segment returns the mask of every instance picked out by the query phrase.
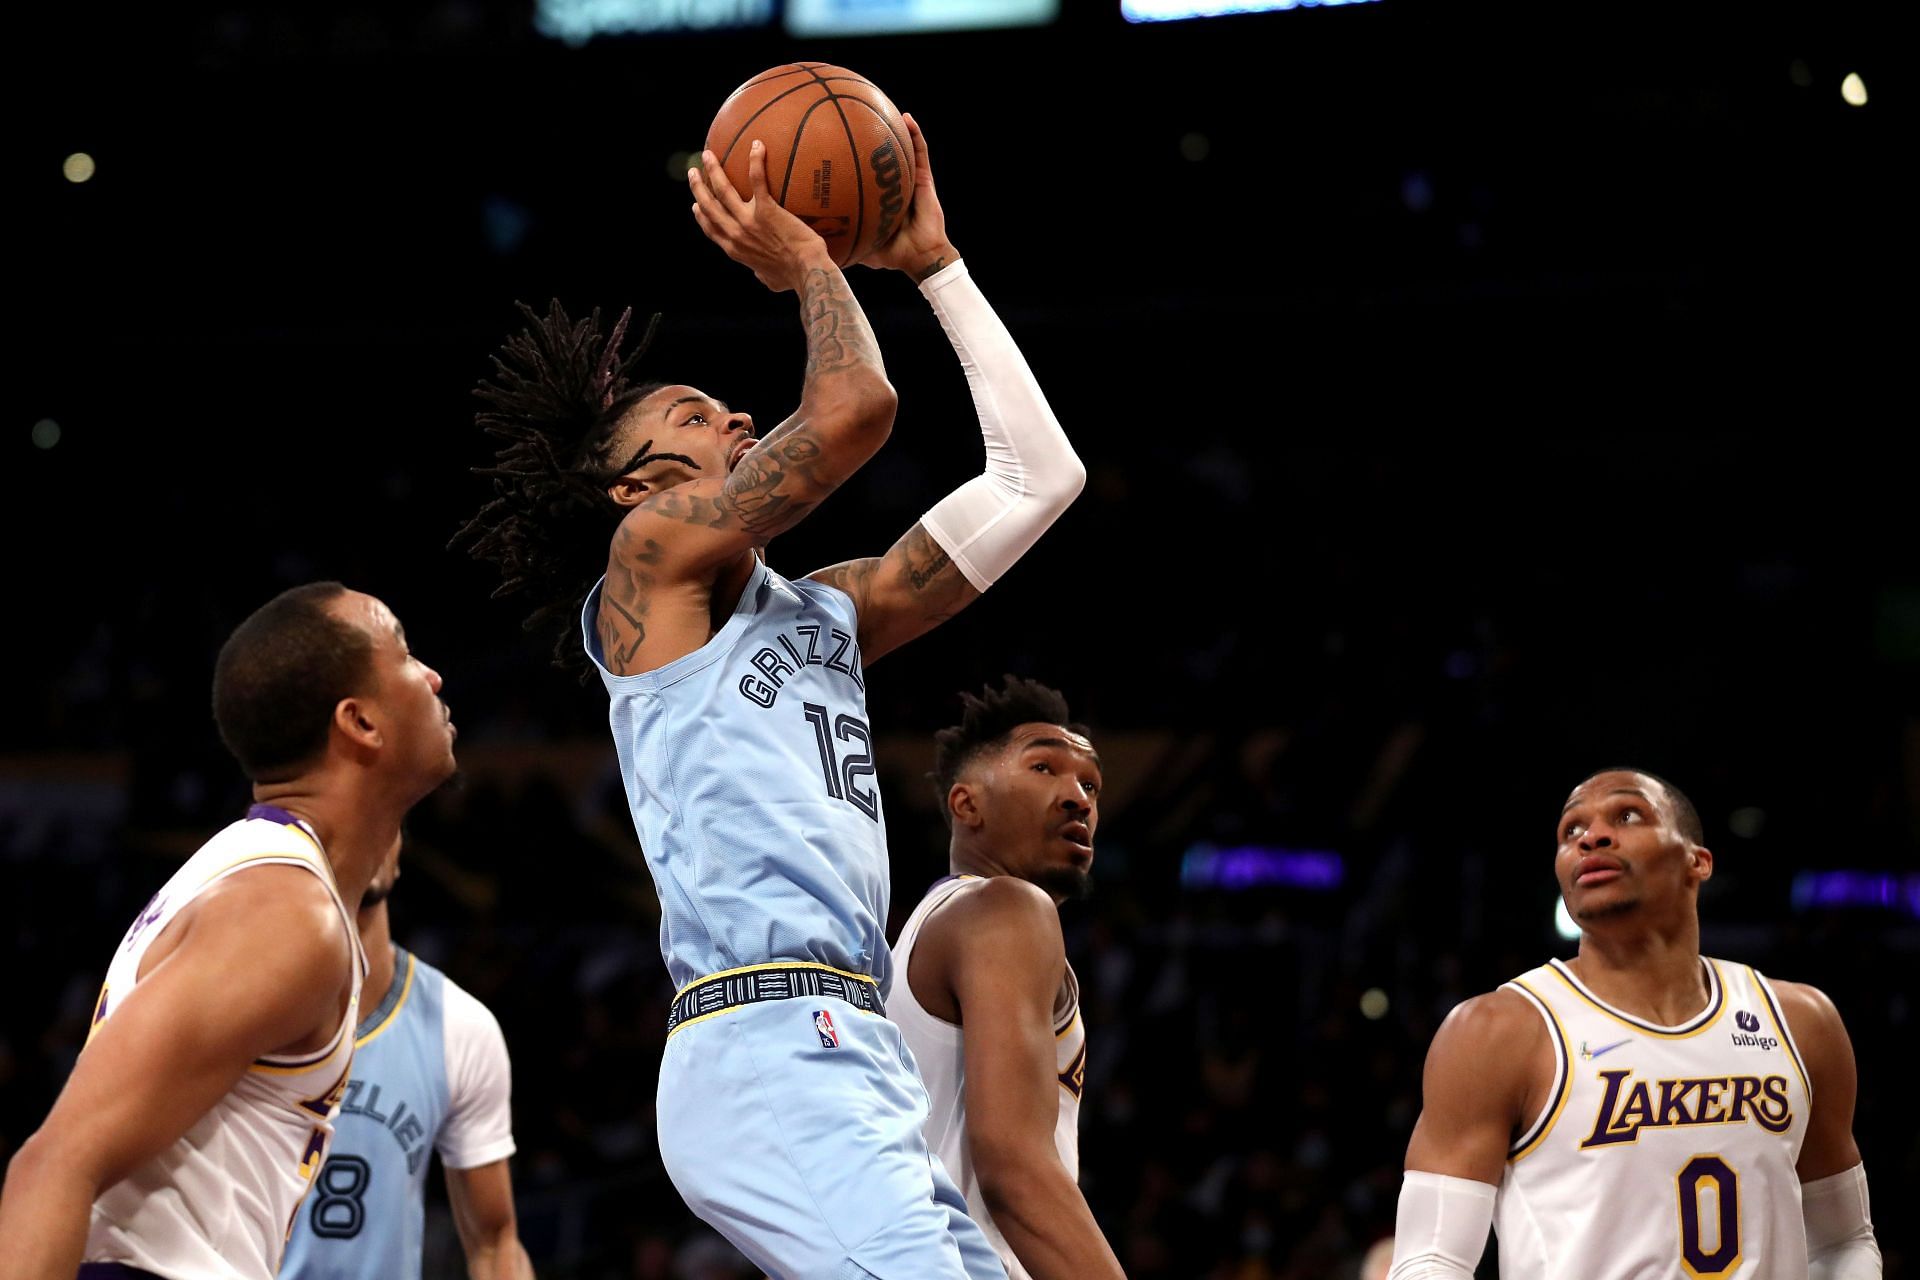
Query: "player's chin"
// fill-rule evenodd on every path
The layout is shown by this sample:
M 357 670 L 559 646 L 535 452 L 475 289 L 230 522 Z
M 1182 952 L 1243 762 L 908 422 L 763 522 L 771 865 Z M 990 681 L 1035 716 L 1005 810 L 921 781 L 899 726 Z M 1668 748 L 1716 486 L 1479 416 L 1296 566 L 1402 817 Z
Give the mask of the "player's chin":
M 1081 899 L 1090 895 L 1092 888 L 1090 869 L 1091 856 L 1089 851 L 1087 866 L 1056 866 L 1047 868 L 1032 878 L 1034 883 L 1050 894 L 1067 899 Z
M 1621 890 L 1610 885 L 1590 890 L 1577 890 L 1567 898 L 1568 914 L 1581 925 L 1598 924 L 1632 915 L 1641 905 L 1641 899 L 1637 893 Z

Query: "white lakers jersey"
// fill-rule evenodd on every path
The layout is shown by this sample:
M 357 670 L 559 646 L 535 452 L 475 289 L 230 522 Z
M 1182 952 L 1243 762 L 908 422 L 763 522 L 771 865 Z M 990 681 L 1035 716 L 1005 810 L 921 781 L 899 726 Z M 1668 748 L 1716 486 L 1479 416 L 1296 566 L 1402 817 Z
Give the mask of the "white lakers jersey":
M 1808 1264 L 1796 1163 L 1806 1129 L 1811 1094 L 1804 1067 L 1771 986 L 1750 967 L 1703 958 L 1709 997 L 1705 1010 L 1681 1026 L 1659 1026 L 1631 1016 L 1599 1000 L 1558 959 L 1520 976 L 1504 986 L 1526 998 L 1547 1022 L 1557 1069 L 1547 1103 L 1515 1143 L 1496 1197 L 1495 1220 L 1501 1274 L 1557 1280 L 1634 1280 L 1649 1276 L 1750 1280 L 1805 1280 Z
M 271 1280 L 278 1268 L 292 1220 L 326 1154 L 351 1061 L 364 961 L 354 922 L 338 894 L 329 865 L 311 828 L 283 810 L 255 804 L 246 818 L 219 832 L 177 871 L 133 922 L 115 954 L 95 1009 L 95 1026 L 111 1016 L 135 986 L 143 954 L 178 912 L 215 882 L 244 869 L 275 863 L 305 866 L 328 887 L 353 945 L 352 996 L 340 1027 L 325 1049 L 295 1058 L 263 1057 L 172 1146 L 100 1195 L 93 1205 L 84 1259 L 124 1264 L 179 1280 Z
M 1010 1280 L 1028 1280 L 1028 1274 L 991 1219 L 967 1144 L 963 1028 L 928 1013 L 914 997 L 907 976 L 917 936 L 927 917 L 978 876 L 956 876 L 937 882 L 906 922 L 893 949 L 892 980 L 884 997 L 887 1014 L 898 1026 L 916 1062 L 929 1095 L 930 1107 L 924 1133 L 928 1145 L 965 1196 L 970 1213 L 1006 1266 Z M 1054 1010 L 1059 1107 L 1054 1132 L 1055 1148 L 1070 1177 L 1078 1178 L 1077 1124 L 1086 1063 L 1085 1032 L 1079 1009 L 1077 978 L 1068 966 L 1063 1000 Z

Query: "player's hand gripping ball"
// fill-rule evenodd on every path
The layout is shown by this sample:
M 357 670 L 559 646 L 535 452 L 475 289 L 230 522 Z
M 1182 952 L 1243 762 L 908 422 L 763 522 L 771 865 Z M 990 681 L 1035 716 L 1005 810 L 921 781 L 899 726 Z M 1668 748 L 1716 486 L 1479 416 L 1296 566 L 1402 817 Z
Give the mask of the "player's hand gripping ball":
M 913 153 L 908 132 L 894 103 L 871 82 L 846 68 L 820 63 L 792 63 L 771 68 L 742 84 L 722 104 L 709 129 L 705 147 L 715 153 L 735 191 L 746 199 L 753 195 L 747 160 L 754 139 L 764 142 L 767 182 L 773 198 L 823 236 L 837 266 L 858 264 L 873 249 L 886 243 L 902 224 L 914 186 Z

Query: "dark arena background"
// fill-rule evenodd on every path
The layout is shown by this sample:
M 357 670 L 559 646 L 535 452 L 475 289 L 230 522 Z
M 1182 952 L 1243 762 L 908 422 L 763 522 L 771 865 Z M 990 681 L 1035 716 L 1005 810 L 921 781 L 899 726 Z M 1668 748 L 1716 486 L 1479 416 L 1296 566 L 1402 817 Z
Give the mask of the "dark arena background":
M 682 173 L 726 93 L 766 66 L 804 58 L 851 66 L 922 122 L 954 242 L 1017 337 L 1091 472 L 1081 501 L 981 603 L 869 673 L 899 921 L 944 866 L 944 835 L 924 772 L 961 691 L 1014 671 L 1061 687 L 1108 763 L 1094 897 L 1065 909 L 1068 951 L 1088 994 L 1083 1189 L 1133 1279 L 1351 1277 L 1392 1218 L 1427 1043 L 1452 1005 L 1574 945 L 1556 929 L 1552 825 L 1567 791 L 1594 768 L 1630 762 L 1671 777 L 1699 803 L 1719 870 L 1702 895 L 1703 948 L 1829 992 L 1859 1054 L 1858 1133 L 1890 1277 L 1918 1274 L 1920 1010 L 1920 563 L 1909 464 L 1912 269 L 1909 94 L 1887 4 L 1520 6 L 1390 0 L 1171 22 L 1126 22 L 1116 0 L 1063 0 L 1033 26 L 869 35 L 794 34 L 801 13 L 877 20 L 942 5 L 347 3 L 296 7 L 235 0 L 118 11 L 52 4 L 14 14 L 4 483 L 10 712 L 0 719 L 0 1159 L 37 1127 L 75 1059 L 110 951 L 141 902 L 248 798 L 208 714 L 212 655 L 233 624 L 285 585 L 334 577 L 390 601 L 461 723 L 462 780 L 417 810 L 393 910 L 397 936 L 493 1008 L 512 1048 L 520 1230 L 542 1277 L 699 1279 L 756 1275 L 684 1208 L 658 1164 L 651 1107 L 669 989 L 657 950 L 657 907 L 626 812 L 598 686 L 576 686 L 447 539 L 485 495 L 471 389 L 523 301 L 665 312 L 650 370 L 709 389 L 771 426 L 796 404 L 805 350 L 792 295 L 772 296 L 698 233 Z M 771 555 L 787 573 L 878 552 L 981 463 L 966 382 L 929 312 L 902 276 L 851 270 L 902 400 L 887 448 Z M 435 1175 L 426 1274 L 464 1274 Z

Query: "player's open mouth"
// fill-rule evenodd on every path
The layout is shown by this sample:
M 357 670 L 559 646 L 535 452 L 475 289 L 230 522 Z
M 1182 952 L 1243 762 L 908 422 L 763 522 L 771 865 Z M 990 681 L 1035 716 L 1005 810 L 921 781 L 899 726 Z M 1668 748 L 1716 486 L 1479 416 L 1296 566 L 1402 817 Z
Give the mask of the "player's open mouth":
M 1090 829 L 1082 822 L 1069 822 L 1061 827 L 1059 833 L 1061 837 L 1073 844 L 1090 851 L 1092 847 L 1092 839 Z
M 754 437 L 748 436 L 739 442 L 729 454 L 727 466 L 729 472 L 735 468 L 741 460 L 758 442 Z

